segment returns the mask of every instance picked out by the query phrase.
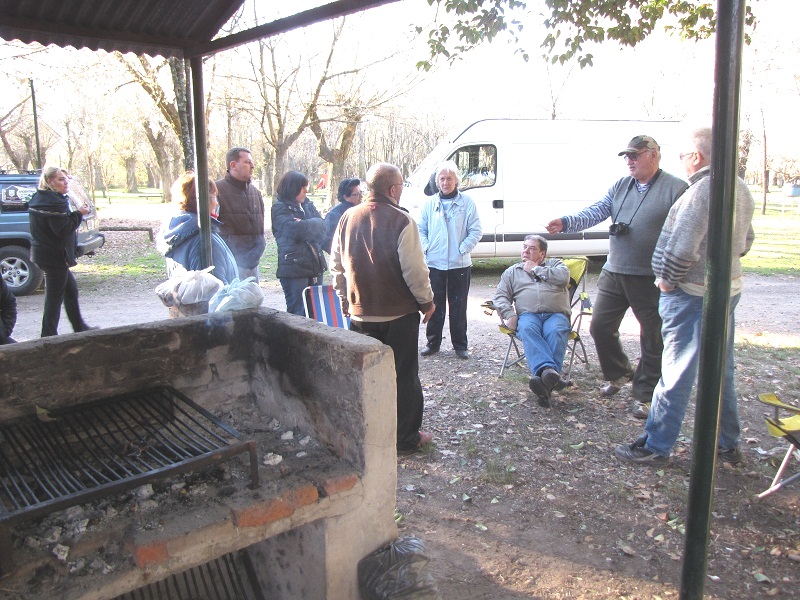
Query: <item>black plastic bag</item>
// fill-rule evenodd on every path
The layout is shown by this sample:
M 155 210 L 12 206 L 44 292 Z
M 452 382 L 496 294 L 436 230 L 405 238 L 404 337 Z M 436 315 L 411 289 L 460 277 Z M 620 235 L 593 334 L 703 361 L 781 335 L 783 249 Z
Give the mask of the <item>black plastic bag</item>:
M 412 536 L 403 536 L 359 561 L 358 568 L 359 589 L 363 600 L 441 600 L 436 582 L 427 569 L 429 559 L 422 541 Z

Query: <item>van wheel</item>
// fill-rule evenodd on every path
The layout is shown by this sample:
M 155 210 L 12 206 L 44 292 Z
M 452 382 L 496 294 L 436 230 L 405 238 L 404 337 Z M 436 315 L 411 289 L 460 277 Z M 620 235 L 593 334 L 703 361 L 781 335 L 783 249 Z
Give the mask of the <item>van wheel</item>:
M 0 271 L 10 291 L 16 296 L 21 296 L 31 294 L 41 286 L 44 276 L 43 272 L 32 262 L 29 250 L 18 246 L 8 246 L 0 248 Z

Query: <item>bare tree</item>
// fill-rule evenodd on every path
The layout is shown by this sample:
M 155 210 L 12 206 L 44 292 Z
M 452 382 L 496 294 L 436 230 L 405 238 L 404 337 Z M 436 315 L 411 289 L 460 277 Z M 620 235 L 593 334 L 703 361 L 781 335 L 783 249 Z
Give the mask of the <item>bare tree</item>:
M 12 143 L 11 136 L 24 122 L 25 116 L 23 108 L 30 100 L 29 95 L 0 117 L 0 140 L 7 155 L 14 166 L 19 171 L 25 170 L 30 161 L 30 155 L 26 153 L 24 155 L 19 151 L 19 147 Z

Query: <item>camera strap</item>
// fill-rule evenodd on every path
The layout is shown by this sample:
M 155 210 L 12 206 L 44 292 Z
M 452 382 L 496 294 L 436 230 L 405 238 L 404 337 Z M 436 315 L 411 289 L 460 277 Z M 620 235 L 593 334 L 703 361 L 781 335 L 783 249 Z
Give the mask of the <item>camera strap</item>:
M 641 197 L 639 203 L 628 221 L 627 225 L 630 225 L 645 199 L 650 190 L 652 189 L 656 182 L 662 171 L 660 168 L 658 170 L 648 184 L 648 188 Z M 619 216 L 627 198 L 628 194 L 636 183 L 635 179 L 631 176 L 631 180 L 628 185 L 624 196 L 616 215 L 613 218 L 613 223 L 617 223 Z

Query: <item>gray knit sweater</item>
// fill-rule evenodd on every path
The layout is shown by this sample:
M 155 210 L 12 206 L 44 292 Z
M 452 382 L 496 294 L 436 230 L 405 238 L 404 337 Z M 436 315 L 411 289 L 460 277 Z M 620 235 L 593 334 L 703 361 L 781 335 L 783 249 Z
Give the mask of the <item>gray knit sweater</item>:
M 569 233 L 578 232 L 598 224 L 610 217 L 615 222 L 629 224 L 628 231 L 622 235 L 610 236 L 608 257 L 604 269 L 610 272 L 626 275 L 653 276 L 651 260 L 655 246 L 668 212 L 677 199 L 689 187 L 685 181 L 660 169 L 656 177 L 646 186 L 638 186 L 636 180 L 629 176 L 618 180 L 608 191 L 603 199 L 574 215 L 562 217 L 563 231 Z
M 705 280 L 710 191 L 709 167 L 704 167 L 690 177 L 691 186 L 670 211 L 658 240 L 652 260 L 652 267 L 656 277 L 693 295 L 702 295 Z M 738 178 L 732 254 L 732 268 L 731 275 L 733 292 L 740 291 L 741 285 L 735 284 L 742 277 L 741 258 L 749 251 L 754 239 L 752 224 L 754 201 L 744 181 Z

